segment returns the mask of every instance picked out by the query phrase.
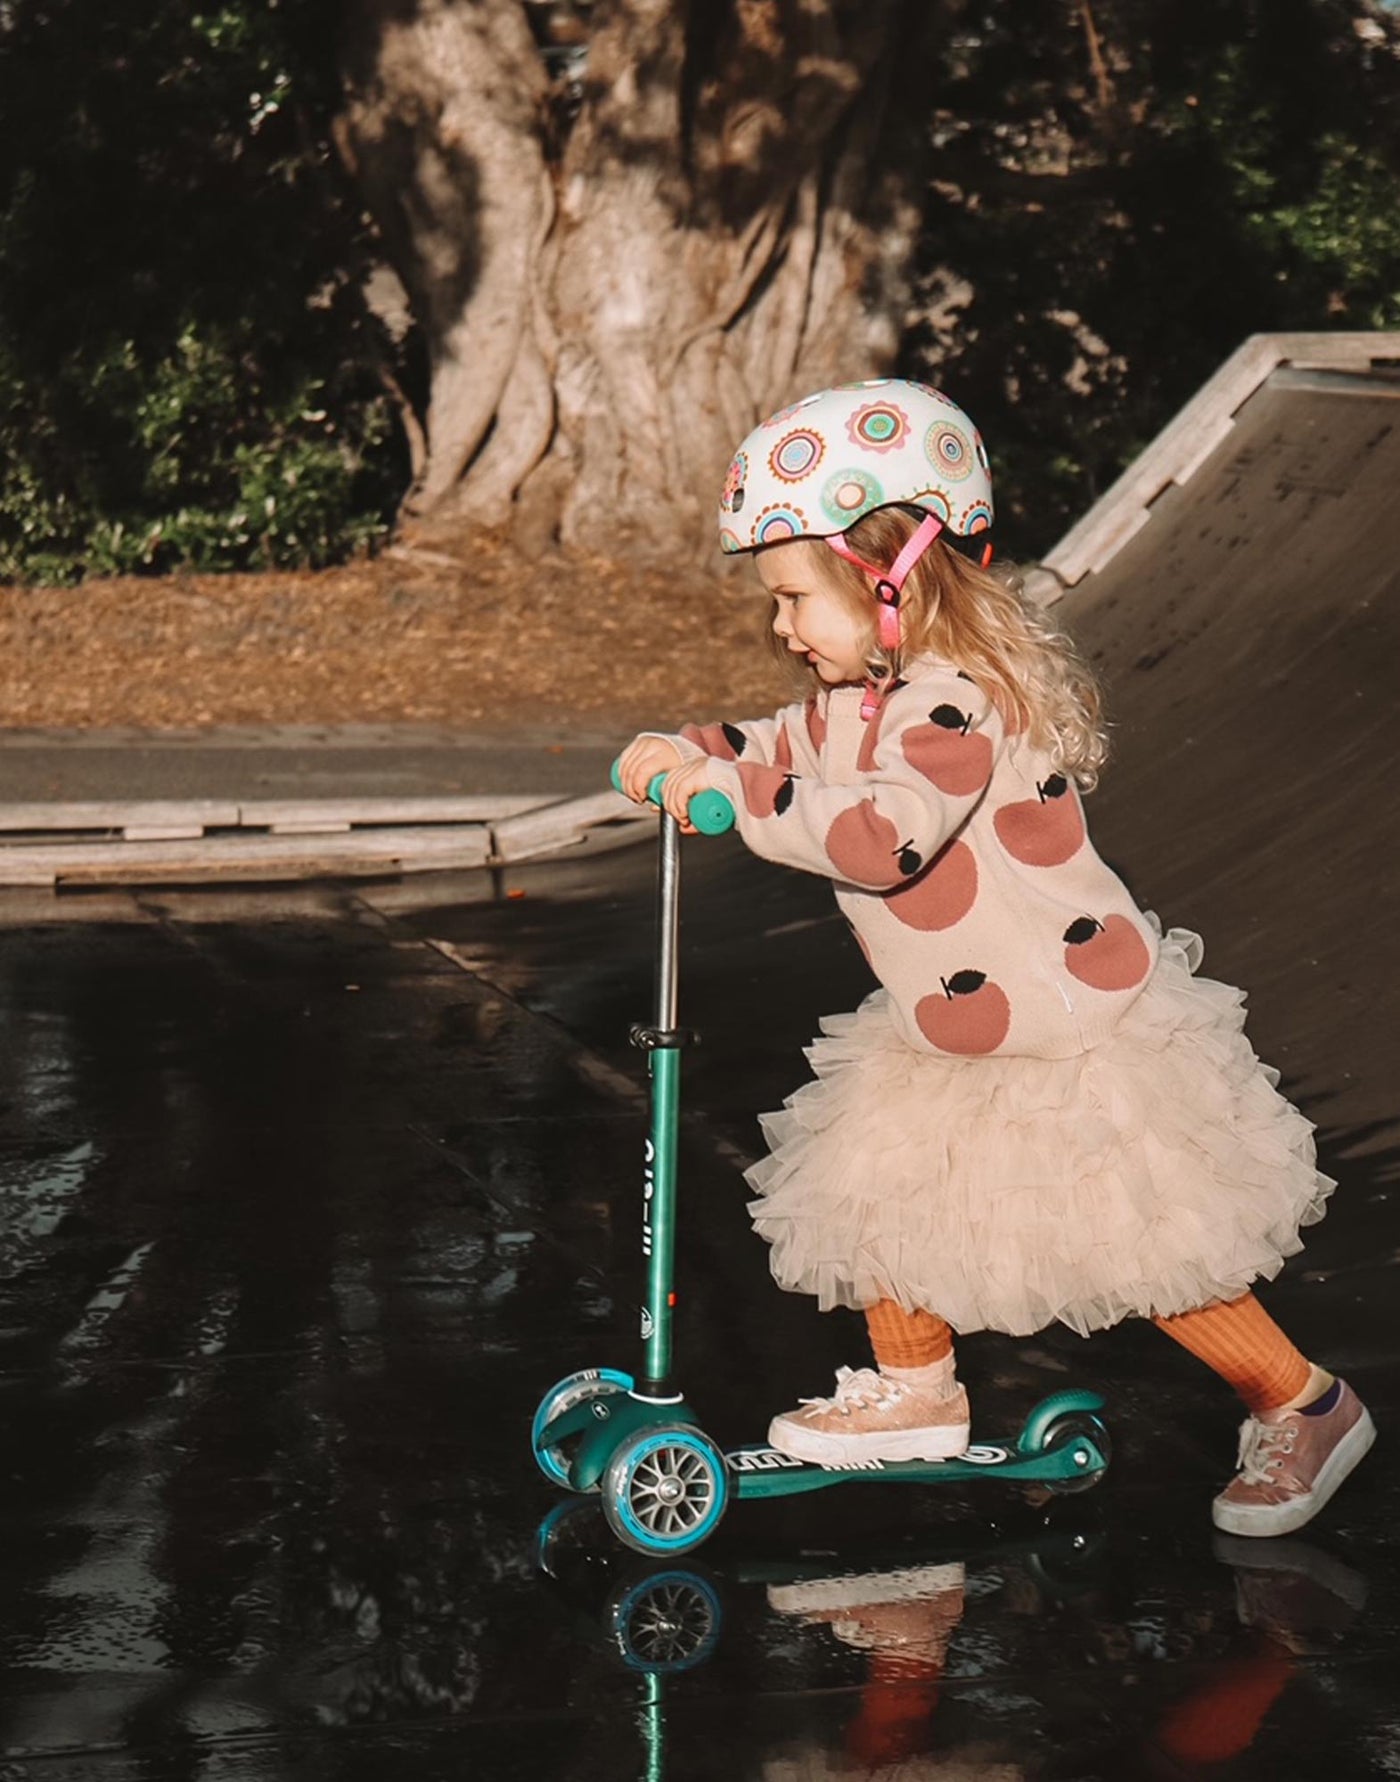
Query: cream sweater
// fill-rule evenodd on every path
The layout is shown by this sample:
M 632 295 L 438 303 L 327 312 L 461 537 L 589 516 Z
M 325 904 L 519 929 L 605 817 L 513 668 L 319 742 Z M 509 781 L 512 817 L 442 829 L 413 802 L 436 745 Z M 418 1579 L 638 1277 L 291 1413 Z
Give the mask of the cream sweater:
M 859 687 L 826 690 L 767 719 L 687 727 L 673 740 L 685 756 L 709 755 L 709 782 L 733 800 L 740 834 L 755 854 L 834 879 L 837 899 L 877 976 L 890 992 L 895 1022 L 912 1047 L 946 1056 L 1019 1055 L 1071 1057 L 1105 1039 L 1148 980 L 1158 949 L 1154 930 L 1088 840 L 1078 790 L 1027 739 L 1008 736 L 990 698 L 948 663 L 921 657 L 907 669 L 875 716 L 863 722 Z

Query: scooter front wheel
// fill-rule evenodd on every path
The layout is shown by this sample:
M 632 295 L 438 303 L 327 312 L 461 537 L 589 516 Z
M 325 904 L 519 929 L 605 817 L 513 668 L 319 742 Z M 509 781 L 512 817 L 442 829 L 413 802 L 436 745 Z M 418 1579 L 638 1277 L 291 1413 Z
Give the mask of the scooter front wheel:
M 641 1430 L 627 1440 L 611 1456 L 602 1478 L 602 1506 L 607 1522 L 619 1540 L 635 1550 L 650 1555 L 674 1556 L 697 1547 L 712 1533 L 723 1515 L 729 1493 L 728 1470 L 722 1452 L 700 1429 L 685 1425 Z
M 608 1602 L 605 1612 L 608 1629 L 616 1649 L 628 1667 L 654 1675 L 685 1672 L 705 1662 L 715 1651 L 722 1624 L 722 1607 L 713 1582 L 697 1572 L 668 1569 L 624 1585 Z
M 552 1484 L 571 1490 L 566 1452 L 562 1447 L 541 1445 L 543 1432 L 554 1419 L 577 1404 L 607 1394 L 629 1391 L 633 1384 L 632 1376 L 617 1369 L 602 1368 L 577 1371 L 561 1380 L 544 1395 L 534 1416 L 532 1427 L 532 1450 L 540 1470 Z

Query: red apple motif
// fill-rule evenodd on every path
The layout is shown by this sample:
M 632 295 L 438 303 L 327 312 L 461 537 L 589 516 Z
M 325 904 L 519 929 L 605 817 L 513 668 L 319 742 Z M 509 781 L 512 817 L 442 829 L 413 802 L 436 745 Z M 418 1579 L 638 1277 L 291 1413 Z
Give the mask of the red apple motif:
M 1081 808 L 1068 779 L 1058 772 L 1036 785 L 1037 798 L 1004 805 L 994 814 L 994 828 L 1003 847 L 1016 860 L 1036 866 L 1054 866 L 1068 861 L 1083 843 L 1086 834 Z
M 894 824 L 880 815 L 871 799 L 862 799 L 842 812 L 832 823 L 825 839 L 825 849 L 839 876 L 851 883 L 878 889 L 892 888 L 918 871 L 922 863 L 920 855 L 909 841 L 901 841 Z
M 805 703 L 805 724 L 813 747 L 819 754 L 824 744 L 827 731 L 826 718 L 820 707 L 814 694 Z
M 788 772 L 793 766 L 793 751 L 786 724 L 780 724 L 777 733 L 774 752 L 774 764 Z
M 1123 915 L 1110 915 L 1104 923 L 1087 916 L 1076 919 L 1064 932 L 1066 967 L 1072 975 L 1089 986 L 1107 991 L 1125 990 L 1138 984 L 1147 976 L 1151 963 L 1148 948 L 1137 928 Z
M 777 766 L 744 762 L 737 769 L 744 795 L 746 807 L 752 816 L 761 818 L 783 814 L 791 804 L 793 775 Z
M 888 894 L 885 901 L 892 914 L 912 928 L 925 932 L 940 931 L 953 926 L 969 912 L 976 900 L 978 881 L 976 860 L 971 848 L 961 841 L 953 841 L 945 847 L 927 868 L 911 881 Z
M 980 790 L 991 776 L 992 746 L 990 738 L 982 732 L 969 732 L 973 715 L 945 702 L 931 710 L 929 723 L 911 728 L 903 736 L 903 749 L 907 761 L 941 791 L 951 796 L 968 796 Z
M 689 724 L 683 727 L 679 733 L 682 738 L 699 746 L 708 755 L 715 758 L 732 761 L 744 752 L 747 740 L 742 730 L 730 723 L 712 723 L 707 725 Z
M 978 970 L 961 970 L 941 981 L 941 992 L 922 997 L 914 1011 L 920 1031 L 940 1050 L 961 1055 L 983 1055 L 993 1051 L 1007 1038 L 1012 1012 L 1005 993 Z

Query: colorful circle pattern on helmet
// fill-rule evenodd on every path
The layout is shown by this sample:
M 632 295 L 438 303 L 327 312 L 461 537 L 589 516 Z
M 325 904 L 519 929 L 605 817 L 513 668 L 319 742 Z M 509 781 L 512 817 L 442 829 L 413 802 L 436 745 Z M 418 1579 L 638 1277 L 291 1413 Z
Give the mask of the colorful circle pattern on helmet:
M 748 473 L 748 458 L 742 450 L 737 453 L 729 468 L 721 497 L 722 510 L 738 512 L 741 506 Z
M 758 543 L 767 544 L 805 535 L 808 530 L 805 517 L 801 509 L 780 504 L 770 504 L 761 511 L 755 520 L 753 530 Z
M 991 480 L 985 445 L 969 417 L 945 394 L 912 380 L 874 379 L 821 391 L 793 403 L 756 427 L 740 444 L 725 480 L 719 511 L 721 549 L 730 554 L 797 537 L 828 537 L 842 532 L 872 509 L 897 503 L 918 506 L 942 519 L 951 533 L 965 537 L 990 529 L 994 516 Z
M 952 519 L 952 508 L 944 492 L 939 489 L 925 489 L 912 498 L 915 503 L 933 514 L 946 524 Z
M 852 444 L 882 453 L 897 449 L 910 432 L 908 415 L 892 402 L 865 405 L 856 411 L 847 422 L 847 435 Z
M 825 513 L 842 530 L 864 514 L 881 505 L 885 499 L 881 483 L 873 474 L 859 468 L 849 467 L 838 470 L 830 476 L 822 491 L 821 504 Z
M 925 442 L 926 453 L 932 467 L 948 481 L 962 482 L 972 473 L 975 463 L 974 453 L 969 439 L 960 429 L 946 421 L 940 421 L 928 429 Z
M 787 483 L 801 482 L 818 465 L 825 451 L 825 442 L 821 435 L 805 429 L 799 429 L 784 436 L 769 456 L 769 468 L 780 481 Z

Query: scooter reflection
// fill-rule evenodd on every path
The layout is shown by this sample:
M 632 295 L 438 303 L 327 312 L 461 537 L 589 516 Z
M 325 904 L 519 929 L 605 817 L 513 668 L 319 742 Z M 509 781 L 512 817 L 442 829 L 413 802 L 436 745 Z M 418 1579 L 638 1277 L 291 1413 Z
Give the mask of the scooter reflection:
M 691 1562 L 647 1569 L 644 1561 L 620 1557 L 593 1502 L 557 1505 L 535 1537 L 537 1566 L 559 1589 L 587 1632 L 640 1677 L 646 1782 L 662 1782 L 666 1775 L 666 1680 L 710 1662 L 722 1642 L 726 1596 L 751 1619 L 754 1593 L 761 1590 L 768 1613 L 865 1655 L 853 1711 L 830 1738 L 809 1731 L 750 1754 L 765 1782 L 811 1782 L 860 1776 L 887 1782 L 1022 1782 L 1028 1772 L 1002 1744 L 985 1739 L 935 1743 L 934 1719 L 950 1639 L 962 1621 L 969 1596 L 968 1573 L 1015 1571 L 1019 1590 L 1056 1604 L 1097 1588 L 1105 1544 L 1098 1534 L 1057 1528 L 989 1542 L 987 1532 L 957 1532 L 849 1565 L 829 1554 L 727 1559 L 721 1570 Z

